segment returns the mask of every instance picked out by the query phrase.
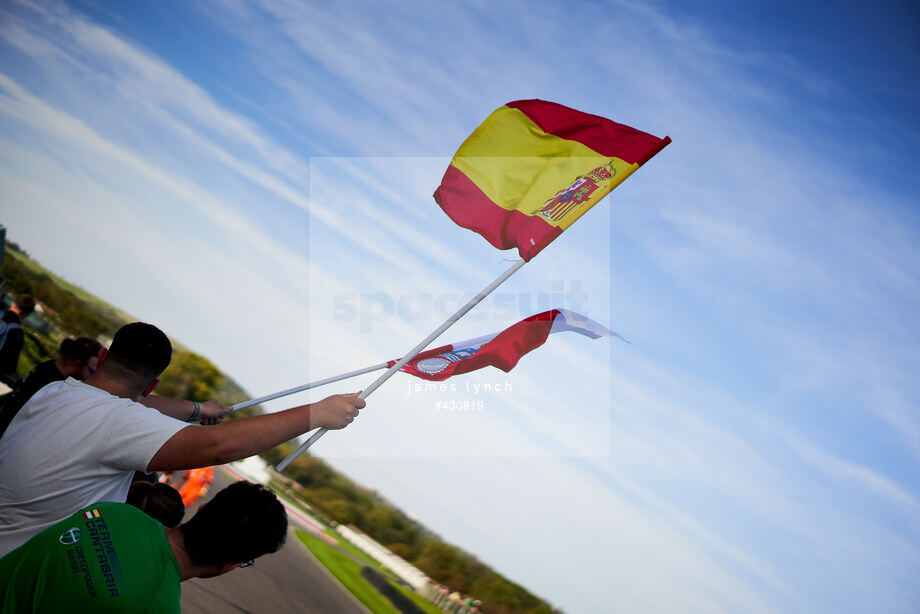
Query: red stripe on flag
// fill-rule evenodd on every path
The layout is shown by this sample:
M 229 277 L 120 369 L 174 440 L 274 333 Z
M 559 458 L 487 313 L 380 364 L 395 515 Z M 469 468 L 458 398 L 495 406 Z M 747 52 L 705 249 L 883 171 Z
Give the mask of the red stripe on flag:
M 669 136 L 662 139 L 600 116 L 589 114 L 555 103 L 537 99 L 508 102 L 506 106 L 520 110 L 543 131 L 558 137 L 579 142 L 604 156 L 620 158 L 628 163 L 642 165 L 670 142 Z
M 463 374 L 489 366 L 494 366 L 506 372 L 511 370 L 525 354 L 544 344 L 551 331 L 553 322 L 560 312 L 559 310 L 550 310 L 529 317 L 511 326 L 500 333 L 471 356 L 452 362 L 436 373 L 427 373 L 416 367 L 420 361 L 437 356 L 451 350 L 454 346 L 445 346 L 421 353 L 404 366 L 401 370 L 422 379 L 433 381 L 443 381 L 455 375 Z
M 439 186 L 434 194 L 434 198 L 441 208 L 455 223 L 478 233 L 496 248 L 507 249 L 518 247 L 520 255 L 526 262 L 561 234 L 562 230 L 548 224 L 537 217 L 528 216 L 515 210 L 507 210 L 495 203 L 470 179 L 461 171 L 452 165 L 449 165 Z
M 669 136 L 665 136 L 664 138 L 660 140 L 658 144 L 647 152 L 647 154 L 639 159 L 636 163 L 640 166 L 644 165 L 645 163 L 657 154 L 666 146 L 672 142 L 671 138 Z

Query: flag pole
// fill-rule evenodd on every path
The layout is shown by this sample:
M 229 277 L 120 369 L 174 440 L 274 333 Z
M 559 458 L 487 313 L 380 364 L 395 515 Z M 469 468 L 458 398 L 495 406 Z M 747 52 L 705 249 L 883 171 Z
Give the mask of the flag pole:
M 525 265 L 527 261 L 521 258 L 449 318 L 405 355 L 362 392 L 358 397 L 363 399 L 367 397 L 402 367 L 428 346 L 434 340 L 474 307 L 512 275 Z M 327 432 L 326 428 L 321 428 L 276 466 L 277 471 L 283 471 L 300 455 Z
M 231 412 L 289 395 L 306 390 L 371 372 L 387 368 L 390 362 L 384 362 L 379 364 L 352 371 L 312 382 L 239 403 L 228 407 Z

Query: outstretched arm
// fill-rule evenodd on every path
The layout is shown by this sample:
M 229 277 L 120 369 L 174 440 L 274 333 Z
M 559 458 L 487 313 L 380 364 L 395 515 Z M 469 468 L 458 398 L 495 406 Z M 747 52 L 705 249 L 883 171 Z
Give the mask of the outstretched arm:
M 183 421 L 188 421 L 195 411 L 195 402 L 187 400 L 151 394 L 139 397 L 138 402 L 148 407 L 155 409 L 168 416 Z M 230 411 L 216 399 L 199 403 L 199 412 L 194 421 L 207 425 L 216 424 Z
M 358 414 L 358 409 L 365 406 L 365 401 L 354 394 L 334 395 L 315 403 L 296 407 L 280 412 L 235 420 L 219 424 L 207 429 L 191 426 L 182 429 L 161 446 L 147 467 L 147 471 L 161 471 L 182 470 L 226 463 L 248 457 L 271 448 L 315 428 L 340 429 L 351 423 Z

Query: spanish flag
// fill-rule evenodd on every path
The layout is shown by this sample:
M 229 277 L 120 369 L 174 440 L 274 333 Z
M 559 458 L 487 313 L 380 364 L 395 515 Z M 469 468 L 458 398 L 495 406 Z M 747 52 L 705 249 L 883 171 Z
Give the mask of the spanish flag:
M 527 262 L 638 168 L 671 142 L 669 137 L 659 138 L 599 116 L 589 114 L 554 103 L 535 99 L 510 102 L 493 112 L 458 149 L 433 197 L 455 223 L 478 233 L 498 249 L 517 247 L 521 257 Z

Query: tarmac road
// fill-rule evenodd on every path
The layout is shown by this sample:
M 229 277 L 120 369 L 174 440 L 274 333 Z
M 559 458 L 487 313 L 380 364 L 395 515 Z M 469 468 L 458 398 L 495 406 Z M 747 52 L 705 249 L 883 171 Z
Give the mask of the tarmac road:
M 285 545 L 276 553 L 258 558 L 255 566 L 234 570 L 220 577 L 206 579 L 196 578 L 183 582 L 181 604 L 183 614 L 297 613 L 368 614 L 368 610 L 353 597 L 312 555 L 290 529 Z M 213 483 L 204 501 L 234 480 L 225 472 L 216 467 Z M 194 512 L 200 502 L 191 505 L 186 519 Z M 290 521 L 289 526 L 296 526 Z

